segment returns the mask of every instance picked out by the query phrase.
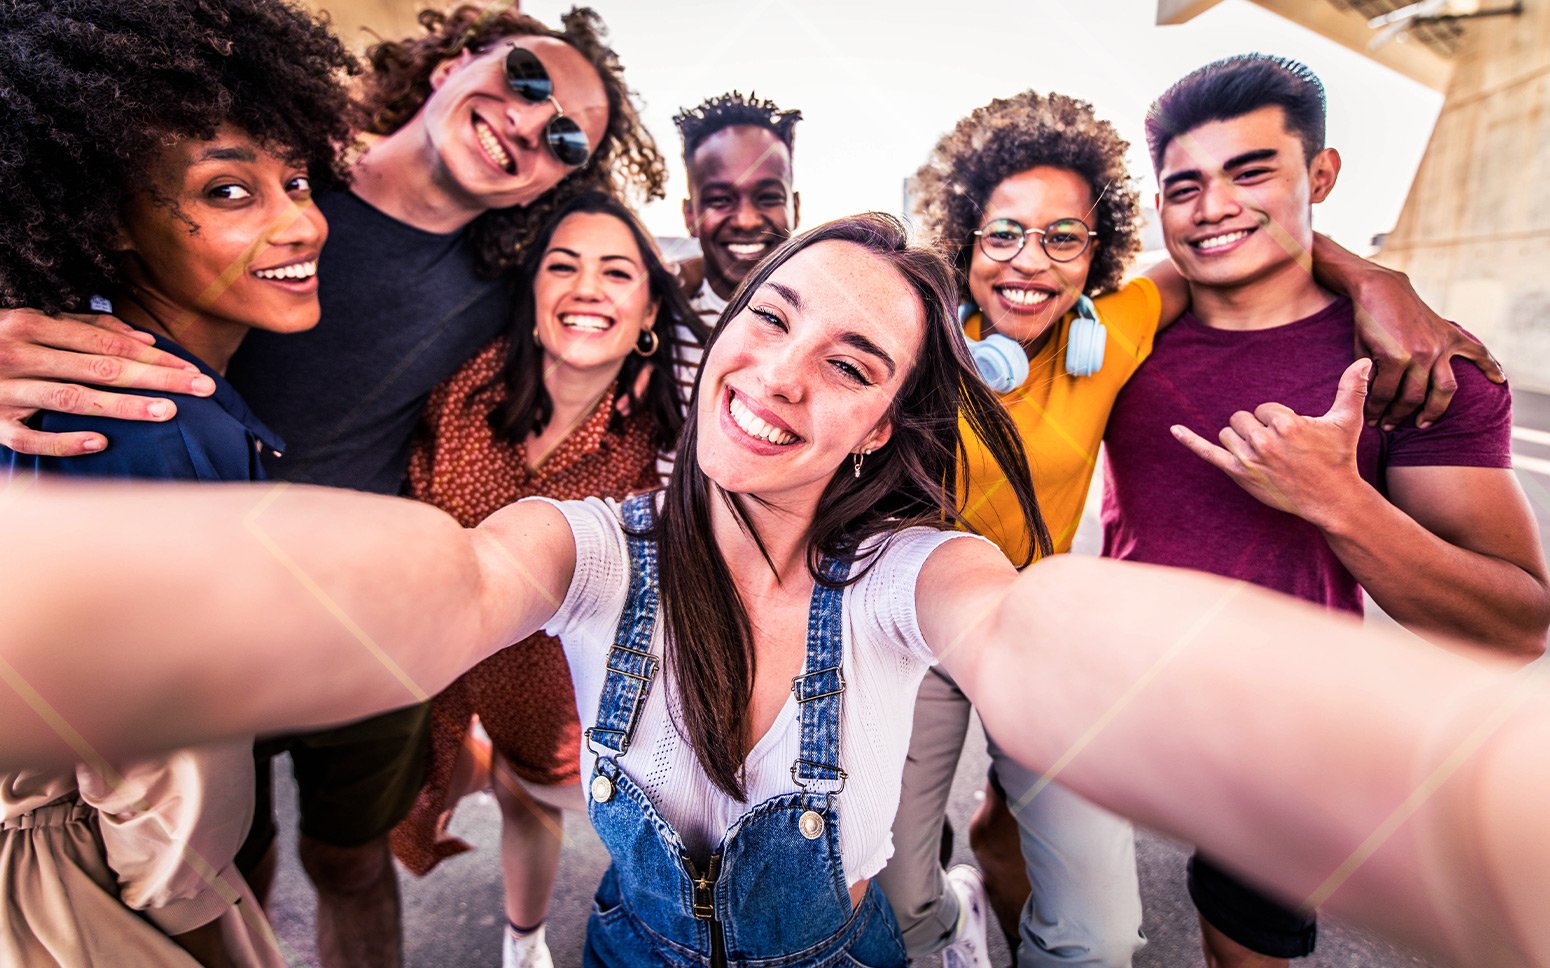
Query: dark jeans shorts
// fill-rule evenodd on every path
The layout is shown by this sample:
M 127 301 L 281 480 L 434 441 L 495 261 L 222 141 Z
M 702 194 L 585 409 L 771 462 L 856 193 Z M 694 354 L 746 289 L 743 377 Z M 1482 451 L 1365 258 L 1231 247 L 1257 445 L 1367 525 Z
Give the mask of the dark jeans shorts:
M 272 788 L 272 759 L 280 753 L 289 752 L 298 789 L 301 833 L 334 847 L 358 847 L 385 836 L 409 811 L 423 782 L 428 750 L 429 704 L 418 704 L 340 727 L 317 732 L 264 739 L 255 744 L 256 802 L 252 830 L 237 856 L 238 867 L 246 873 L 261 859 L 276 835 Z
M 1313 952 L 1316 939 L 1316 920 L 1312 913 L 1289 907 L 1249 886 L 1196 853 L 1189 861 L 1187 884 L 1190 895 L 1201 916 L 1233 941 L 1264 956 L 1287 959 L 1305 957 Z

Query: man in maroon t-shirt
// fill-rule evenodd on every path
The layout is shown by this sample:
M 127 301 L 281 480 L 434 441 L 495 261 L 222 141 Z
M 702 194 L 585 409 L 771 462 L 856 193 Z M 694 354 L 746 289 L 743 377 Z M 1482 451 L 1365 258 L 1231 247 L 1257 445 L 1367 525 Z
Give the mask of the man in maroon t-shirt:
M 1448 411 L 1426 426 L 1364 427 L 1362 413 L 1370 362 L 1353 360 L 1354 306 L 1320 287 L 1309 272 L 1313 204 L 1329 196 L 1341 167 L 1338 154 L 1324 145 L 1324 93 L 1317 76 L 1296 62 L 1254 55 L 1215 62 L 1177 82 L 1148 112 L 1147 135 L 1160 186 L 1158 205 L 1167 250 L 1190 284 L 1192 310 L 1157 338 L 1155 351 L 1117 400 L 1106 434 L 1108 460 L 1103 512 L 1105 556 L 1200 569 L 1262 585 L 1329 607 L 1360 614 L 1363 588 L 1394 618 L 1419 632 L 1440 632 L 1476 639 L 1525 658 L 1542 653 L 1550 620 L 1550 591 L 1532 514 L 1510 467 L 1511 395 L 1471 366 L 1455 366 L 1458 390 Z M 1208 966 L 1276 965 L 1312 952 L 1313 915 L 1265 897 L 1196 855 L 1188 883 L 1201 917 Z

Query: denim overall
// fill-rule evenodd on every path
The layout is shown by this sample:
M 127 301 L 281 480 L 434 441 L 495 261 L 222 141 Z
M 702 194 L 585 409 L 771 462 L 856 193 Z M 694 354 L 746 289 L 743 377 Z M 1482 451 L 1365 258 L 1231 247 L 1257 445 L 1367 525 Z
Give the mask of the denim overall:
M 809 613 L 805 672 L 792 683 L 800 708 L 801 746 L 791 772 L 797 791 L 772 798 L 752 807 L 728 829 L 702 869 L 636 783 L 619 769 L 618 760 L 627 752 L 659 663 L 649 652 L 658 610 L 656 547 L 650 539 L 630 536 L 631 579 L 627 602 L 607 662 L 597 719 L 585 738 L 597 757 L 588 789 L 588 815 L 613 860 L 598 889 L 588 927 L 584 958 L 586 966 L 656 965 L 679 966 L 905 966 L 907 961 L 894 916 L 876 883 L 869 885 L 857 908 L 852 910 L 842 864 L 836 801 L 847 776 L 839 767 L 842 692 L 841 590 L 816 585 Z M 644 532 L 652 522 L 651 494 L 624 502 L 626 532 Z M 831 581 L 844 577 L 844 565 L 826 560 L 821 571 Z

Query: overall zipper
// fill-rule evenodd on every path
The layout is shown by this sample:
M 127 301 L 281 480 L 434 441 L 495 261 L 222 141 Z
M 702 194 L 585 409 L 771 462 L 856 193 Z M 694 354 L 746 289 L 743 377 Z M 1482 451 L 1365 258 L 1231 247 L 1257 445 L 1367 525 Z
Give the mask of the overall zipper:
M 687 853 L 681 854 L 681 860 L 689 874 L 693 885 L 693 899 L 692 910 L 694 918 L 709 921 L 711 968 L 724 968 L 727 964 L 722 923 L 715 916 L 714 887 L 719 875 L 722 856 L 718 850 L 710 858 L 705 872 L 701 874 Z

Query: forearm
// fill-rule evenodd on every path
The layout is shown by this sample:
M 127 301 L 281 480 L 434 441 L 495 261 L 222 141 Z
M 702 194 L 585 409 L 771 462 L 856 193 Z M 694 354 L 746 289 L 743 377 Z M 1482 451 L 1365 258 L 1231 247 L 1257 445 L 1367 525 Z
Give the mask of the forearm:
M 1529 743 L 1505 744 L 1494 753 L 1505 788 L 1487 791 L 1477 784 L 1475 741 L 1490 750 L 1502 717 L 1516 735 L 1550 742 L 1543 681 L 1527 693 L 1503 668 L 1371 630 L 1275 595 L 1195 574 L 1060 556 L 1028 569 L 997 611 L 974 661 L 954 671 L 999 743 L 1014 757 L 1118 812 L 1203 846 L 1289 900 L 1313 903 L 1472 964 L 1530 963 L 1525 950 L 1543 956 L 1550 937 L 1534 912 L 1550 859 L 1550 837 L 1474 838 L 1475 825 L 1507 830 L 1482 818 L 1511 811 L 1511 797 L 1493 798 L 1524 783 L 1544 790 L 1550 769 Z M 1535 878 L 1499 907 L 1489 900 L 1504 864 Z
M 1391 281 L 1401 277 L 1402 273 L 1359 257 L 1322 234 L 1315 233 L 1312 251 L 1312 271 L 1315 281 L 1328 290 L 1350 297 L 1360 305 L 1361 290 L 1380 279 Z
M 1370 486 L 1361 484 L 1327 520 L 1316 521 L 1336 555 L 1377 604 L 1396 621 L 1420 633 L 1440 633 L 1479 642 L 1506 654 L 1532 658 L 1544 652 L 1546 627 L 1550 622 L 1550 596 L 1541 580 L 1513 562 L 1459 547 L 1428 530 Z
M 8 729 L 0 750 L 7 764 L 82 759 L 82 746 L 111 757 L 130 744 L 139 752 L 219 738 L 345 721 L 426 698 L 455 677 L 495 634 L 483 610 L 482 566 L 469 535 L 442 512 L 408 501 L 324 488 L 229 485 L 87 486 L 15 483 L 0 510 L 0 529 L 13 553 L 0 560 L 0 614 L 6 614 L 0 714 Z

